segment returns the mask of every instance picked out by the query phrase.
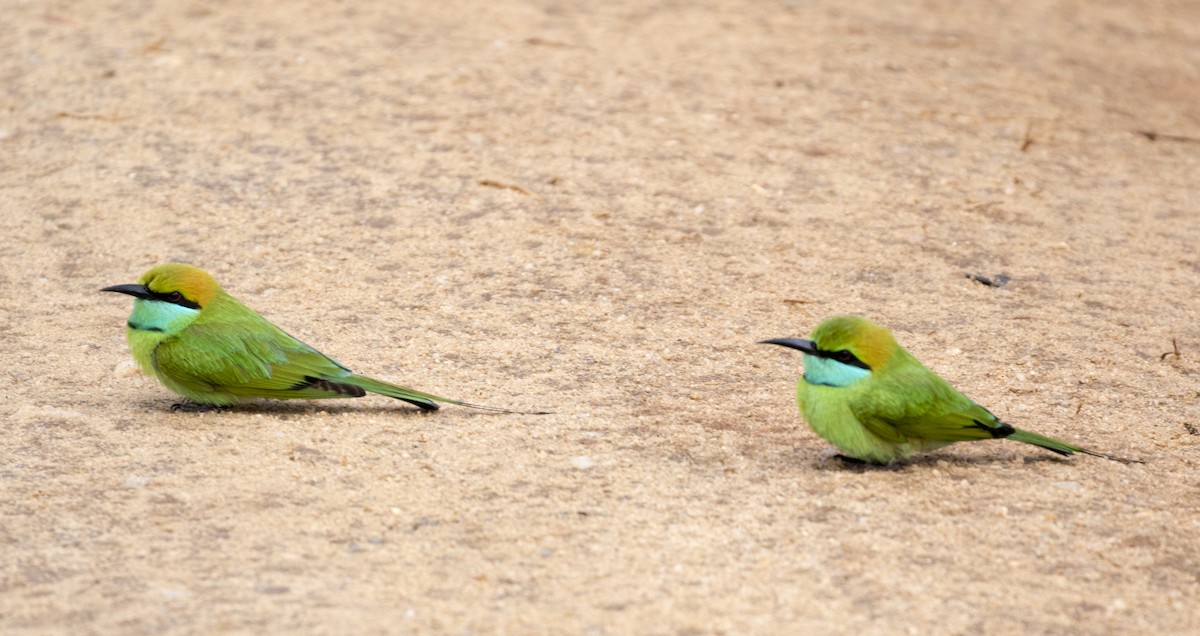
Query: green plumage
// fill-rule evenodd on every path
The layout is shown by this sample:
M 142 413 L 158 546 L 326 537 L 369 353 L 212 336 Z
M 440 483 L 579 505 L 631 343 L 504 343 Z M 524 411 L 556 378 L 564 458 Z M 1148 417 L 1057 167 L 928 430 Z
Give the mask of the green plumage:
M 326 399 L 360 397 L 370 392 L 402 400 L 426 410 L 436 410 L 440 402 L 496 411 L 515 412 L 440 397 L 362 376 L 290 335 L 223 291 L 212 277 L 195 267 L 174 264 L 157 266 L 145 274 L 138 285 L 123 285 L 104 289 L 136 296 L 135 305 L 129 320 L 128 337 L 136 362 L 171 390 L 200 405 L 229 406 L 250 398 L 290 399 Z
M 837 316 L 822 323 L 807 340 L 783 339 L 765 341 L 804 351 L 805 373 L 797 383 L 797 401 L 804 418 L 819 435 L 837 447 L 844 455 L 869 462 L 884 464 L 957 442 L 1005 438 L 1031 444 L 1062 455 L 1082 453 L 1120 461 L 1128 461 L 1010 426 L 957 390 L 896 343 L 889 331 L 859 316 Z
M 425 410 L 437 410 L 436 400 L 448 402 L 452 401 L 353 374 L 348 368 L 286 333 L 229 295 L 218 299 L 183 332 L 158 338 L 149 354 L 151 370 L 170 388 L 199 404 L 230 405 L 249 398 L 296 399 L 326 399 L 359 397 L 368 391 L 407 401 Z M 131 333 L 131 341 L 145 336 Z

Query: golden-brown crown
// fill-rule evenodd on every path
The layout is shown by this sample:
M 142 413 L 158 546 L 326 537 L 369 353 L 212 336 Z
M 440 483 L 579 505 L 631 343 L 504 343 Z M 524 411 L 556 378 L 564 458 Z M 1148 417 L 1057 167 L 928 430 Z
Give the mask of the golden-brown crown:
M 204 307 L 221 291 L 221 287 L 213 277 L 203 270 L 191 265 L 175 263 L 157 265 L 144 273 L 138 282 L 156 293 L 167 294 L 178 292 L 187 299 Z
M 890 331 L 864 317 L 856 315 L 842 315 L 826 319 L 813 331 L 810 337 L 822 351 L 848 350 L 872 369 L 878 369 L 886 365 L 894 355 L 898 346 Z

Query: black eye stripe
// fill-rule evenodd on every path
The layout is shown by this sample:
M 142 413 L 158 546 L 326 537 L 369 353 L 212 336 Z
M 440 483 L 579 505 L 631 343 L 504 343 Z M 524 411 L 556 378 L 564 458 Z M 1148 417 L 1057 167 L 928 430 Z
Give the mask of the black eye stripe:
M 177 291 L 169 292 L 159 292 L 148 290 L 155 300 L 170 303 L 193 309 L 199 309 L 201 305 L 189 299 L 181 293 Z
M 816 354 L 820 357 L 834 360 L 847 365 L 853 366 L 870 371 L 870 366 L 860 360 L 850 351 L 845 349 L 834 351 L 830 351 L 821 349 L 817 349 Z

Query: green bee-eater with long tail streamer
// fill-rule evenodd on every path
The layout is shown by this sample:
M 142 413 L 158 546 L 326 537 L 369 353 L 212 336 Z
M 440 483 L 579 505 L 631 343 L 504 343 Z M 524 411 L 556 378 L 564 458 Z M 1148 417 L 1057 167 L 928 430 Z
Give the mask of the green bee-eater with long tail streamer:
M 173 405 L 172 409 L 196 410 L 231 405 L 251 398 L 295 399 L 359 398 L 370 392 L 402 400 L 428 411 L 437 410 L 439 402 L 501 412 L 534 414 L 466 403 L 429 394 L 359 375 L 291 336 L 225 292 L 213 277 L 197 267 L 183 264 L 165 264 L 154 267 L 142 275 L 138 283 L 107 287 L 100 291 L 124 293 L 134 297 L 134 307 L 127 324 L 127 334 L 133 356 L 142 369 L 189 402 Z
M 957 442 L 1002 438 L 1032 444 L 1062 455 L 1081 453 L 1124 462 L 1131 461 L 1090 450 L 1009 425 L 961 393 L 902 348 L 887 329 L 860 316 L 848 315 L 829 318 L 820 324 L 807 339 L 776 339 L 761 341 L 802 351 L 805 371 L 797 383 L 797 399 L 801 413 L 816 433 L 839 449 L 844 457 L 874 464 L 886 464 Z

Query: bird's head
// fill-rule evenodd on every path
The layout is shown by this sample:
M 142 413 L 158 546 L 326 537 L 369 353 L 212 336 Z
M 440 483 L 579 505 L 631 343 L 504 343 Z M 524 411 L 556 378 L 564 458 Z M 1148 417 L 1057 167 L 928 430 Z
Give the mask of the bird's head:
M 762 343 L 780 345 L 804 352 L 805 378 L 809 383 L 833 386 L 847 386 L 866 378 L 889 363 L 895 355 L 898 346 L 892 334 L 885 328 L 857 315 L 844 315 L 830 318 L 822 322 L 810 335 L 809 339 L 794 339 L 788 338 L 767 340 Z
M 210 274 L 189 264 L 161 264 L 144 273 L 137 284 L 129 284 L 106 287 L 100 291 L 124 293 L 135 297 L 134 309 L 129 321 L 129 328 L 136 330 L 167 333 L 175 333 L 190 324 L 221 291 L 219 284 Z

